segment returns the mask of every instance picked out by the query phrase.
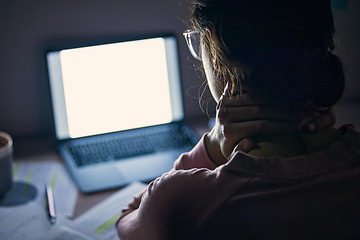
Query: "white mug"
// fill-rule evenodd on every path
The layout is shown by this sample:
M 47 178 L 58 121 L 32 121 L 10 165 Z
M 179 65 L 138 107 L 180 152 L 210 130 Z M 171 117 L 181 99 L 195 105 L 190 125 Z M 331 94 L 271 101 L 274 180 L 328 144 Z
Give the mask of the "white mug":
M 6 194 L 6 192 L 10 190 L 12 186 L 12 171 L 13 151 L 13 143 L 12 138 L 8 134 L 4 132 L 0 132 L 0 198 Z

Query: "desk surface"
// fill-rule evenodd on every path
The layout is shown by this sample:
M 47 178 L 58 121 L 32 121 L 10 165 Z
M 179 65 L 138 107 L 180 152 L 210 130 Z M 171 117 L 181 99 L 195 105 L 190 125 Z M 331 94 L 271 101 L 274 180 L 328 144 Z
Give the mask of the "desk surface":
M 53 162 L 62 162 L 61 158 L 53 147 L 53 143 L 47 139 L 41 138 L 37 138 L 35 139 L 27 139 L 20 141 L 14 141 L 14 161 L 34 161 Z M 110 190 L 100 192 L 88 194 L 84 194 L 79 191 L 76 205 L 74 213 L 74 219 L 92 207 L 120 189 L 122 188 L 117 188 Z M 207 123 L 203 121 L 191 123 L 191 126 L 200 137 L 207 130 Z M 17 152 L 18 150 L 22 153 Z
M 83 193 L 79 191 L 76 205 L 74 213 L 74 218 L 78 217 L 80 215 L 90 208 L 103 200 L 121 188 L 90 194 L 83 194 Z M 15 158 L 15 162 L 18 161 L 34 161 L 53 162 L 62 162 L 61 157 L 55 152 L 48 152 L 46 153 L 41 153 L 36 155 L 28 156 L 23 156 Z

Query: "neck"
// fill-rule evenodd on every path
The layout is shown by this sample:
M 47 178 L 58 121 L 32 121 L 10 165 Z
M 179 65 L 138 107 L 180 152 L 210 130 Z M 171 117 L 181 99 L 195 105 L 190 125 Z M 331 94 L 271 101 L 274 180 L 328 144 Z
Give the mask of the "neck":
M 247 154 L 260 157 L 269 157 L 273 156 L 290 157 L 299 156 L 307 154 L 318 151 L 326 147 L 332 143 L 338 140 L 342 135 L 341 131 L 334 128 L 330 128 L 314 133 L 301 132 L 294 134 L 265 136 L 254 139 L 257 144 L 255 148 Z

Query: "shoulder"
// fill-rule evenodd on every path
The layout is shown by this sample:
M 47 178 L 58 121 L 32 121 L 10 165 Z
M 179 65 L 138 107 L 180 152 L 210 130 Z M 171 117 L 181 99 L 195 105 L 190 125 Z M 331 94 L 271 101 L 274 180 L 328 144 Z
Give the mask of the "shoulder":
M 175 161 L 174 165 L 174 169 L 178 170 L 182 169 L 187 170 L 185 169 L 200 168 L 205 168 L 213 170 L 217 167 L 215 163 L 211 160 L 207 152 L 205 144 L 205 138 L 206 134 L 203 135 L 203 136 L 194 148 L 189 152 L 183 154 Z
M 186 218 L 185 214 L 191 214 L 187 219 L 195 219 L 199 216 L 203 216 L 205 212 L 221 203 L 223 199 L 234 191 L 237 187 L 234 180 L 238 177 L 233 174 L 227 172 L 225 166 L 220 166 L 214 170 L 210 170 L 205 168 L 197 168 L 186 170 L 176 170 L 168 172 L 150 183 L 143 199 L 147 201 L 147 203 L 153 207 L 159 208 L 164 218 L 171 216 L 172 218 L 175 213 L 177 217 L 182 216 Z
M 187 198 L 189 193 L 188 192 L 189 189 L 194 189 L 203 187 L 205 183 L 209 182 L 210 179 L 216 178 L 216 174 L 214 171 L 204 168 L 194 168 L 186 170 L 175 170 L 164 174 L 160 177 L 151 182 L 148 187 L 148 195 L 150 196 L 155 194 L 160 195 L 165 192 L 169 195 L 173 197 L 179 195 L 180 198 Z

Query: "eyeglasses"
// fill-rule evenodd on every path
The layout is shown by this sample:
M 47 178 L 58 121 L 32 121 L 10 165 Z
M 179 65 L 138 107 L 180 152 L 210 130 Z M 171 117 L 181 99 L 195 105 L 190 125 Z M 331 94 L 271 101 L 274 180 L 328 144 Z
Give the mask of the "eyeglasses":
M 189 49 L 191 53 L 194 58 L 200 61 L 202 60 L 201 55 L 201 38 L 200 32 L 187 30 L 183 34 L 187 43 Z

